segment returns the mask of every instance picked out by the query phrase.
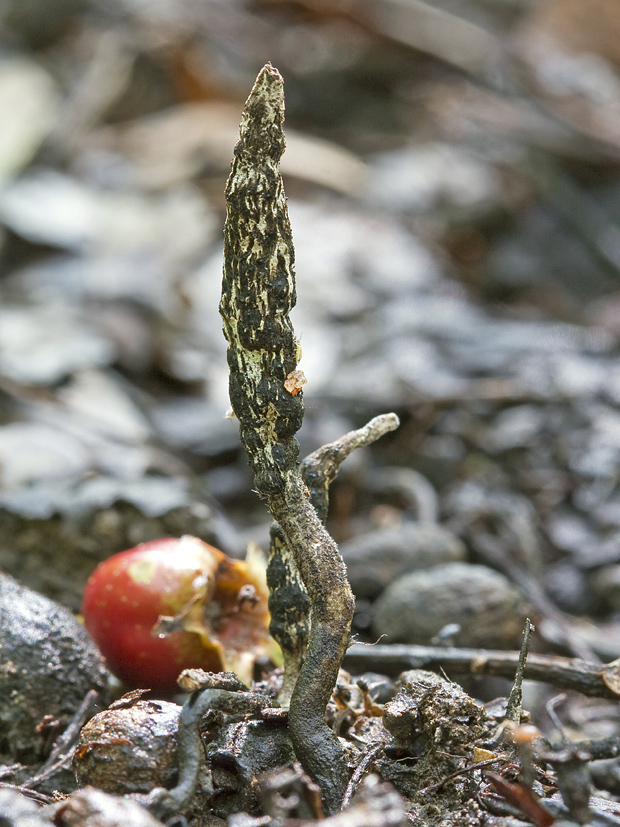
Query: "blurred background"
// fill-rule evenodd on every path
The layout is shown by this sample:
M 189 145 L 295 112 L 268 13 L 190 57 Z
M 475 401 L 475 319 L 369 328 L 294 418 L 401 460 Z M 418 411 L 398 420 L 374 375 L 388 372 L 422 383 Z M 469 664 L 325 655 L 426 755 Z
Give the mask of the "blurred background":
M 123 548 L 160 536 L 194 533 L 238 557 L 250 542 L 268 543 L 268 514 L 255 495 L 235 423 L 228 420 L 226 354 L 218 311 L 222 260 L 223 194 L 243 104 L 261 66 L 270 60 L 285 77 L 287 148 L 282 164 L 297 255 L 298 303 L 292 319 L 302 344 L 307 416 L 300 438 L 304 454 L 382 412 L 396 410 L 402 429 L 348 460 L 333 490 L 330 528 L 351 562 L 369 560 L 391 530 L 401 571 L 410 548 L 406 527 L 439 521 L 461 549 L 448 558 L 489 564 L 519 587 L 547 627 L 545 640 L 558 651 L 594 653 L 610 661 L 620 648 L 620 6 L 612 0 L 179 0 L 1 0 L 0 13 L 0 567 L 77 611 L 83 584 L 98 561 Z M 371 635 L 373 588 L 363 590 L 359 576 L 357 632 Z M 517 623 L 495 645 L 518 645 L 521 614 Z M 594 620 L 571 642 L 576 617 Z

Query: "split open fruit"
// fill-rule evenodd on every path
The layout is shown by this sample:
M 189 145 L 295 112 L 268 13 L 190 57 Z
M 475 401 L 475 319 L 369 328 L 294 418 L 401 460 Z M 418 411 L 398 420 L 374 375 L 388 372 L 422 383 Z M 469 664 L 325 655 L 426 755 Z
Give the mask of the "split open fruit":
M 210 671 L 234 670 L 244 682 L 249 683 L 256 658 L 265 655 L 279 663 L 279 648 L 268 633 L 269 618 L 264 563 L 251 551 L 245 561 L 232 560 L 219 550 L 194 537 L 185 536 L 179 539 L 168 538 L 145 543 L 109 558 L 98 566 L 86 585 L 82 607 L 86 628 L 100 648 L 112 673 L 130 685 L 173 691 L 178 675 L 185 668 L 200 668 Z

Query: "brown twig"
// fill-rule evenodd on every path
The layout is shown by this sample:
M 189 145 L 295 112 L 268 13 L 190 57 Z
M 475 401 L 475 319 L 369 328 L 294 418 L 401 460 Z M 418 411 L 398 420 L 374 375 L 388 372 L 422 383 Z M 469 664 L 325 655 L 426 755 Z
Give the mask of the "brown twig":
M 351 799 L 357 788 L 362 778 L 370 769 L 375 762 L 378 756 L 384 749 L 385 745 L 381 743 L 370 747 L 363 756 L 360 762 L 356 768 L 348 784 L 342 803 L 342 809 L 346 809 L 350 804 Z
M 518 725 L 521 721 L 522 707 L 522 684 L 530 646 L 531 636 L 535 628 L 528 617 L 525 623 L 523 634 L 523 643 L 519 655 L 516 673 L 506 707 L 506 718 L 514 723 Z
M 21 784 L 23 788 L 32 788 L 51 777 L 59 770 L 71 761 L 75 744 L 82 728 L 86 722 L 94 713 L 99 696 L 98 692 L 93 689 L 88 692 L 67 727 L 57 740 L 48 758 L 36 775 Z
M 348 650 L 345 660 L 345 667 L 354 673 L 367 671 L 372 661 L 372 668 L 393 675 L 407 669 L 422 668 L 441 668 L 459 673 L 484 674 L 513 678 L 521 654 L 517 652 L 493 650 L 432 647 L 402 644 L 368 646 L 364 644 L 355 644 Z M 603 665 L 574 658 L 529 654 L 524 670 L 524 678 L 551 684 L 564 689 L 574 690 L 588 696 L 613 699 L 617 700 L 620 695 L 620 667 L 614 663 Z
M 418 790 L 418 796 L 424 796 L 440 790 L 446 783 L 455 778 L 483 769 L 487 768 L 503 761 L 500 756 L 473 764 L 457 770 L 444 777 L 441 781 Z
M 49 796 L 31 789 L 24 785 L 19 785 L 6 782 L 0 782 L 0 788 L 12 789 L 17 791 L 26 797 L 35 801 L 41 804 L 49 804 L 53 802 L 53 798 Z

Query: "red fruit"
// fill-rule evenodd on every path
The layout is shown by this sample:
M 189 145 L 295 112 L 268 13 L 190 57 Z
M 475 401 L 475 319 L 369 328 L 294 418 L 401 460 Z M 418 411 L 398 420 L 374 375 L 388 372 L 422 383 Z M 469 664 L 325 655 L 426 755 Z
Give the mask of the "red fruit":
M 257 657 L 264 654 L 277 659 L 278 647 L 268 634 L 267 592 L 263 568 L 251 554 L 246 561 L 231 560 L 219 550 L 193 537 L 187 536 L 178 539 L 163 539 L 146 543 L 111 557 L 98 566 L 86 585 L 82 607 L 86 627 L 105 657 L 111 671 L 125 682 L 143 687 L 173 690 L 177 687 L 176 680 L 183 668 L 201 668 L 209 671 L 234 670 L 246 683 L 251 680 L 252 667 Z

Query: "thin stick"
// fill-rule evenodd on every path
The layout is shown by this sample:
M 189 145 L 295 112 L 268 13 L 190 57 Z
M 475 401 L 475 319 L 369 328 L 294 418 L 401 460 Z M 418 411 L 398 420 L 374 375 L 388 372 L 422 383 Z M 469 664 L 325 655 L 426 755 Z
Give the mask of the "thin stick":
M 342 810 L 347 808 L 354 793 L 363 776 L 367 773 L 375 761 L 380 752 L 384 751 L 385 745 L 380 743 L 369 748 L 362 758 L 355 770 L 348 784 L 342 803 Z
M 48 758 L 36 775 L 23 783 L 23 787 L 32 788 L 51 777 L 72 758 L 74 746 L 80 731 L 93 712 L 99 697 L 99 693 L 95 689 L 89 690 L 69 724 L 56 742 Z
M 344 664 L 348 670 L 357 673 L 367 671 L 371 662 L 373 669 L 393 675 L 408 669 L 431 668 L 441 668 L 464 674 L 485 674 L 513 678 L 519 659 L 519 653 L 509 651 L 432 647 L 402 644 L 378 645 L 355 644 L 348 649 Z M 616 663 L 603 665 L 574 658 L 529 654 L 523 673 L 525 679 L 552 684 L 563 689 L 574 690 L 591 697 L 609 698 L 617 701 L 620 694 L 620 668 Z
M 512 687 L 508 699 L 506 709 L 506 718 L 518 725 L 521 721 L 522 703 L 522 686 L 525 668 L 530 645 L 531 637 L 534 627 L 528 617 L 525 623 L 523 634 L 523 641 L 519 656 L 517 668 Z
M 29 787 L 22 785 L 18 785 L 0 781 L 0 788 L 13 789 L 21 793 L 26 797 L 43 804 L 49 804 L 53 802 L 53 798 L 49 796 L 31 789 Z

